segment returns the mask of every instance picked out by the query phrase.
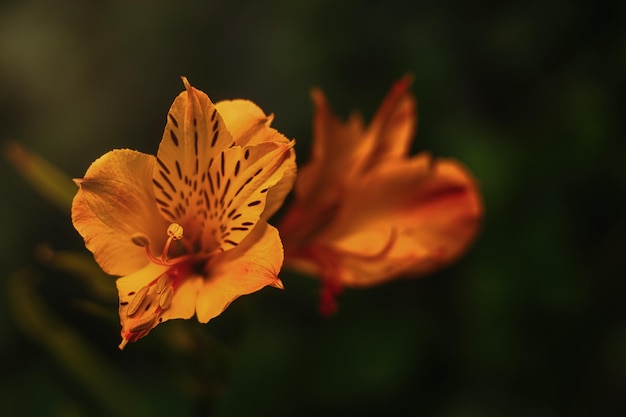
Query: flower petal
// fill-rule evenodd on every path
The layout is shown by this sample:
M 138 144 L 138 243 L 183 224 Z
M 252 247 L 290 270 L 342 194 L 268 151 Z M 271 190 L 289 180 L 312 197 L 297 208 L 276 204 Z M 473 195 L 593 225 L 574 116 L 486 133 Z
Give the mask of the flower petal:
M 373 171 L 350 191 L 335 219 L 325 232 L 316 239 L 316 244 L 329 249 L 336 255 L 341 283 L 347 286 L 367 286 L 404 274 L 426 274 L 458 258 L 473 240 L 478 230 L 482 214 L 482 205 L 476 184 L 469 171 L 456 161 L 448 160 L 439 160 L 432 163 L 428 155 L 422 154 L 410 160 L 385 164 Z
M 217 316 L 234 300 L 239 296 L 257 291 L 268 285 L 282 288 L 282 284 L 278 276 L 283 260 L 283 250 L 278 231 L 261 219 L 255 228 L 242 243 L 233 250 L 219 254 L 207 266 L 208 276 L 198 295 L 196 309 L 198 320 L 204 323 Z
M 285 160 L 281 169 L 282 175 L 274 185 L 270 186 L 267 196 L 264 210 L 260 217 L 266 220 L 270 219 L 272 215 L 276 213 L 283 204 L 287 196 L 292 189 L 296 180 L 297 176 L 296 154 L 293 148 L 290 148 L 288 157 Z
M 97 262 L 105 272 L 114 275 L 127 275 L 146 265 L 147 261 L 145 250 L 132 242 L 131 236 L 139 231 L 150 238 L 153 249 L 159 250 L 163 247 L 166 237 L 165 231 L 167 224 L 156 207 L 153 189 L 150 183 L 155 162 L 153 156 L 130 150 L 114 150 L 97 159 L 88 169 L 84 178 L 76 181 L 80 189 L 74 198 L 72 206 L 72 220 L 75 227 L 84 239 L 87 247 L 94 255 Z
M 411 141 L 415 133 L 416 117 L 416 99 L 408 92 L 413 78 L 405 76 L 393 85 L 391 90 L 385 98 L 373 118 L 367 132 L 367 136 L 373 136 L 371 140 L 363 139 L 368 143 L 374 144 L 368 163 L 369 167 L 373 167 L 390 159 L 400 158 L 406 156 L 409 150 Z
M 177 97 L 169 110 L 165 130 L 157 155 L 157 162 L 153 174 L 153 180 L 159 208 L 164 217 L 171 222 L 177 222 L 193 235 L 186 234 L 186 238 L 195 244 L 200 237 L 204 206 L 198 203 L 204 199 L 204 181 L 209 168 L 222 151 L 234 145 L 233 138 L 216 108 L 206 94 L 194 88 L 183 78 L 186 90 Z
M 188 319 L 194 315 L 197 293 L 202 284 L 202 277 L 197 274 L 193 274 L 189 265 L 182 263 L 178 265 L 160 265 L 151 263 L 143 268 L 116 281 L 120 301 L 119 312 L 122 329 L 122 343 L 121 348 L 128 342 L 133 342 L 145 336 L 157 325 L 171 319 Z M 163 278 L 164 284 L 160 286 L 159 281 Z
M 362 141 L 364 133 L 363 121 L 359 115 L 353 114 L 345 124 L 333 114 L 322 91 L 313 88 L 311 95 L 315 108 L 313 127 L 314 138 L 311 159 L 304 167 L 299 169 L 295 186 L 295 197 L 283 219 L 280 226 L 281 233 L 289 250 L 299 247 L 301 243 L 328 223 L 329 214 L 335 210 L 345 191 L 359 175 L 373 145 Z
M 258 144 L 266 142 L 289 143 L 288 139 L 270 126 L 273 116 L 267 116 L 260 107 L 248 100 L 229 100 L 216 103 L 216 108 L 233 136 L 236 145 L 244 146 Z M 268 219 L 279 209 L 287 195 L 291 190 L 296 178 L 296 171 L 295 152 L 291 149 L 289 158 L 286 162 L 286 170 L 281 180 L 270 188 L 267 197 L 263 218 Z
M 267 142 L 289 143 L 288 139 L 270 126 L 273 119 L 273 115 L 267 116 L 260 107 L 248 100 L 236 99 L 238 100 L 228 100 L 217 102 L 215 106 L 225 123 L 233 137 L 236 145 L 242 146 L 251 145 Z
M 305 206 L 313 205 L 321 210 L 334 204 L 342 194 L 344 190 L 359 174 L 369 155 L 372 145 L 363 141 L 363 123 L 360 116 L 353 114 L 344 125 L 332 112 L 323 93 L 317 89 L 313 89 L 311 94 L 315 108 L 313 127 L 313 147 L 310 162 L 300 170 L 295 190 L 297 199 Z
M 250 232 L 264 211 L 268 190 L 280 181 L 292 165 L 292 143 L 265 142 L 243 148 L 238 146 L 222 151 L 215 163 L 209 169 L 207 174 L 208 190 L 204 195 L 207 209 L 202 247 L 207 248 L 228 250 L 238 245 Z
M 289 250 L 298 246 L 310 236 L 327 224 L 349 188 L 371 169 L 391 159 L 400 159 L 407 153 L 415 127 L 415 99 L 408 91 L 412 79 L 407 76 L 396 83 L 377 111 L 370 126 L 364 131 L 362 119 L 357 115 L 352 115 L 346 123 L 341 122 L 332 112 L 323 93 L 315 88 L 311 93 L 315 108 L 313 128 L 314 137 L 311 161 L 299 171 L 295 189 L 295 201 L 281 222 L 281 230 Z

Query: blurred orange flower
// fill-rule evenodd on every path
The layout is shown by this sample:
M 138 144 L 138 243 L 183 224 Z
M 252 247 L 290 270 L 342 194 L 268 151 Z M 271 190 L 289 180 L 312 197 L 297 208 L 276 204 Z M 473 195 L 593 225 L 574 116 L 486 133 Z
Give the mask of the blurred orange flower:
M 265 220 L 279 208 L 293 184 L 296 169 L 293 143 L 269 126 L 272 118 L 250 101 L 238 100 L 213 104 L 205 93 L 194 88 L 183 78 L 185 89 L 175 100 L 168 113 L 165 131 L 156 156 L 125 149 L 108 152 L 90 165 L 83 179 L 75 180 L 79 187 L 72 206 L 72 221 L 104 272 L 122 277 L 117 280 L 122 341 L 119 348 L 144 336 L 159 323 L 176 318 L 187 319 L 196 314 L 199 321 L 205 323 L 219 314 L 238 296 L 254 292 L 267 285 L 282 288 L 278 273 L 283 263 L 283 249 L 277 230 Z
M 416 101 L 409 91 L 411 79 L 406 76 L 395 84 L 366 129 L 360 115 L 353 114 L 344 124 L 333 115 L 322 92 L 318 90 L 311 91 L 315 109 L 313 129 L 314 137 L 311 161 L 300 170 L 295 187 L 295 198 L 279 227 L 285 248 L 286 264 L 296 269 L 319 276 L 323 282 L 321 306 L 322 313 L 331 313 L 336 309 L 335 298 L 344 287 L 366 287 L 382 283 L 400 276 L 418 276 L 430 273 L 454 261 L 467 249 L 477 234 L 483 213 L 481 197 L 475 180 L 464 166 L 452 159 L 433 159 L 427 152 L 411 157 L 407 156 L 415 128 Z

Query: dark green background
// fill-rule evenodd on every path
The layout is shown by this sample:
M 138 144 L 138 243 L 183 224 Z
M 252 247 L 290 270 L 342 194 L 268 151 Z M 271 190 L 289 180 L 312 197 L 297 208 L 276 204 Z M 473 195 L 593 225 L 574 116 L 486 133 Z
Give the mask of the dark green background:
M 317 315 L 316 281 L 283 272 L 285 292 L 269 288 L 235 302 L 225 313 L 204 327 L 192 321 L 167 323 L 121 354 L 115 303 L 95 298 L 80 278 L 41 263 L 33 254 L 42 241 L 57 250 L 86 252 L 66 213 L 56 210 L 31 189 L 3 159 L 2 166 L 0 316 L 0 415 L 42 416 L 146 415 L 157 416 L 344 416 L 411 415 L 445 417 L 626 415 L 626 244 L 626 150 L 623 97 L 626 74 L 626 29 L 624 7 L 617 2 L 518 1 L 512 2 L 439 2 L 275 1 L 4 1 L 0 5 L 0 140 L 18 140 L 74 177 L 80 177 L 92 161 L 113 147 L 156 152 L 170 103 L 182 89 L 181 74 L 213 99 L 248 98 L 275 115 L 274 127 L 297 140 L 298 162 L 306 162 L 311 136 L 310 86 L 320 86 L 342 117 L 357 108 L 369 119 L 394 80 L 410 71 L 415 77 L 413 89 L 419 101 L 419 129 L 413 149 L 462 160 L 478 177 L 486 206 L 485 226 L 473 249 L 455 266 L 423 279 L 398 281 L 376 288 L 344 293 L 337 316 L 324 320 Z M 14 305 L 38 308 L 41 329 L 21 317 Z M 41 305 L 17 291 L 27 290 Z M 112 288 L 114 279 L 100 278 Z

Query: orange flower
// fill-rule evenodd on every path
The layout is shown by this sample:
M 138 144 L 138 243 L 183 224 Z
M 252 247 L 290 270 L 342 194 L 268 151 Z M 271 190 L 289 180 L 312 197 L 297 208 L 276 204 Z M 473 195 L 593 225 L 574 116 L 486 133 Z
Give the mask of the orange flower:
M 272 118 L 250 101 L 238 100 L 213 104 L 205 93 L 194 88 L 183 78 L 185 89 L 175 100 L 168 113 L 165 131 L 156 156 L 125 149 L 108 152 L 90 165 L 83 179 L 75 180 L 79 187 L 72 206 L 72 221 L 104 272 L 122 277 L 117 280 L 120 303 L 119 311 L 122 328 L 120 349 L 144 336 L 161 322 L 178 318 L 187 319 L 196 314 L 200 322 L 205 323 L 218 315 L 238 296 L 254 292 L 267 285 L 282 288 L 278 273 L 283 263 L 283 251 L 278 232 L 265 221 L 281 205 L 295 178 L 295 157 L 292 143 L 269 126 Z
M 295 187 L 295 199 L 279 227 L 285 246 L 286 263 L 296 269 L 320 276 L 323 282 L 321 310 L 330 314 L 336 307 L 334 298 L 345 287 L 366 287 L 382 283 L 400 276 L 417 276 L 430 273 L 454 261 L 466 250 L 477 234 L 483 210 L 480 195 L 475 181 L 469 171 L 459 163 L 450 159 L 434 159 L 425 152 L 411 158 L 407 155 L 415 128 L 415 99 L 408 91 L 411 80 L 407 76 L 395 84 L 366 129 L 359 115 L 353 115 L 344 124 L 333 115 L 321 91 L 313 89 L 312 96 L 315 107 L 312 160 L 301 169 Z

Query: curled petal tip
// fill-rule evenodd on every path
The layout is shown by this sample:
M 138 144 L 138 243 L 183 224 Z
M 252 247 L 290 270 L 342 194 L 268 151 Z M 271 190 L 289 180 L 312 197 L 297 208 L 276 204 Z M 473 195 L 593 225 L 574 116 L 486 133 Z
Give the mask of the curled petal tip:
M 271 286 L 272 286 L 279 289 L 284 290 L 284 286 L 281 280 L 279 279 L 276 280 L 276 281 L 271 284 Z
M 405 94 L 413 82 L 414 78 L 413 74 L 409 73 L 406 73 L 402 78 L 395 82 L 392 88 L 392 94 Z
M 185 89 L 189 91 L 191 88 L 191 86 L 186 76 L 181 76 L 181 79 L 185 87 Z
M 310 96 L 312 100 L 316 105 L 320 105 L 324 103 L 325 103 L 325 96 L 321 89 L 316 87 L 312 87 L 310 91 Z
M 410 72 L 408 72 L 403 75 L 402 80 L 404 80 L 404 82 L 410 85 L 411 84 L 414 82 L 415 78 L 414 74 Z
M 83 179 L 81 178 L 75 178 L 71 180 L 78 186 L 79 187 L 80 187 L 83 181 Z

